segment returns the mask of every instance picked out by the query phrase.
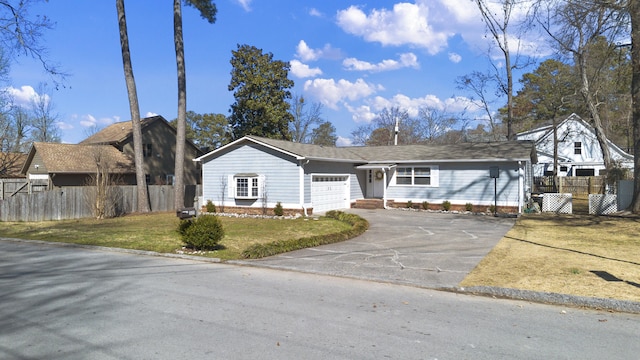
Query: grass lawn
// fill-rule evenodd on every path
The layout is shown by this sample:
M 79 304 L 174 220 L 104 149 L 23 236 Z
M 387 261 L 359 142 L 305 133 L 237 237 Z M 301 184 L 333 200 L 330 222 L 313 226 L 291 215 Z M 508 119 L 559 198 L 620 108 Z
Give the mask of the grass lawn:
M 535 214 L 524 216 L 518 219 L 515 225 L 497 245 L 463 281 L 460 285 L 465 287 L 476 286 L 491 286 L 568 294 L 583 296 L 636 301 L 640 302 L 640 217 L 628 218 L 609 216 Z
M 179 222 L 174 213 L 152 213 L 148 214 L 138 214 L 104 220 L 90 219 L 38 222 L 4 222 L 0 228 L 0 237 L 6 237 L 122 248 L 154 251 L 164 253 L 174 253 L 182 250 L 183 245 L 176 230 Z M 322 217 L 316 220 L 307 218 L 291 219 L 265 219 L 220 217 L 225 231 L 225 236 L 220 243 L 222 249 L 205 253 L 200 255 L 225 259 L 239 259 L 244 249 L 256 243 L 267 243 L 279 240 L 297 239 L 312 235 L 322 235 L 334 233 L 351 228 L 349 224 L 333 219 Z

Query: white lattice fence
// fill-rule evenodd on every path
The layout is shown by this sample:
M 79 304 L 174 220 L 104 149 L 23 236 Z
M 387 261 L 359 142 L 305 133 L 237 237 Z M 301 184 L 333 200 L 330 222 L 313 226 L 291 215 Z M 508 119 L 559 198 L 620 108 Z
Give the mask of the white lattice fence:
M 572 193 L 545 193 L 543 196 L 542 212 L 551 212 L 567 214 L 572 214 Z
M 618 211 L 617 195 L 613 194 L 589 194 L 589 214 L 601 215 L 610 214 Z

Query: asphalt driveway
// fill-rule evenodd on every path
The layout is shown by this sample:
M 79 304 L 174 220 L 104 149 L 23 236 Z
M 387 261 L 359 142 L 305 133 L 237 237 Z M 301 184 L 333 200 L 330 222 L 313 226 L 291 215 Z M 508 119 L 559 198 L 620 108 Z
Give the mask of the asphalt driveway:
M 348 211 L 357 214 L 370 222 L 370 229 L 359 237 L 344 242 L 296 251 L 262 259 L 240 262 L 246 264 L 282 269 L 396 283 L 431 288 L 454 288 L 464 278 L 497 243 L 515 223 L 515 219 L 478 215 L 394 210 L 373 210 L 349 209 Z

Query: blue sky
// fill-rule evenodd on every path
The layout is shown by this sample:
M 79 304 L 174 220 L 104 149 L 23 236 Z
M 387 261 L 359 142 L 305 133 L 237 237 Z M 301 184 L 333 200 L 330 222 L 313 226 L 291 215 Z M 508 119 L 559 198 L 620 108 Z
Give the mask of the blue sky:
M 471 0 L 421 0 L 402 2 L 378 1 L 353 2 L 332 0 L 320 1 L 288 0 L 217 0 L 218 16 L 215 24 L 206 23 L 194 8 L 184 7 L 183 14 L 187 80 L 187 108 L 198 113 L 219 113 L 227 115 L 234 98 L 229 90 L 231 52 L 240 44 L 247 44 L 274 54 L 274 59 L 291 62 L 290 78 L 295 82 L 294 93 L 324 105 L 321 117 L 333 123 L 340 138 L 339 144 L 347 146 L 352 129 L 371 121 L 384 107 L 399 106 L 415 116 L 420 107 L 428 106 L 455 112 L 474 108 L 467 95 L 455 87 L 455 78 L 476 71 L 487 71 L 487 39 L 478 11 Z M 50 59 L 70 74 L 58 90 L 51 89 L 51 96 L 57 114 L 63 142 L 76 143 L 85 138 L 92 127 L 102 128 L 111 123 L 131 119 L 122 66 L 115 1 L 51 0 L 31 9 L 33 14 L 45 14 L 57 25 L 43 36 Z M 173 42 L 172 1 L 125 0 L 133 67 L 142 116 L 159 114 L 170 120 L 177 116 L 176 65 Z M 52 83 L 38 62 L 23 57 L 12 67 L 9 88 L 17 104 L 26 103 L 34 95 L 39 83 Z

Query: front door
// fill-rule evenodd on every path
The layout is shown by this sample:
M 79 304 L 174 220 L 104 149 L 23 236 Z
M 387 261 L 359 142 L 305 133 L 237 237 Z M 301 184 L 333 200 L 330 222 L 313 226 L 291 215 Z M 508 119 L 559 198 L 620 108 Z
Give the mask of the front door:
M 366 198 L 377 198 L 382 199 L 384 195 L 384 190 L 385 184 L 384 177 L 384 170 L 380 169 L 367 169 L 367 177 Z
M 378 198 L 382 199 L 384 195 L 385 181 L 385 174 L 384 170 L 380 169 L 374 171 L 373 182 L 373 198 Z

